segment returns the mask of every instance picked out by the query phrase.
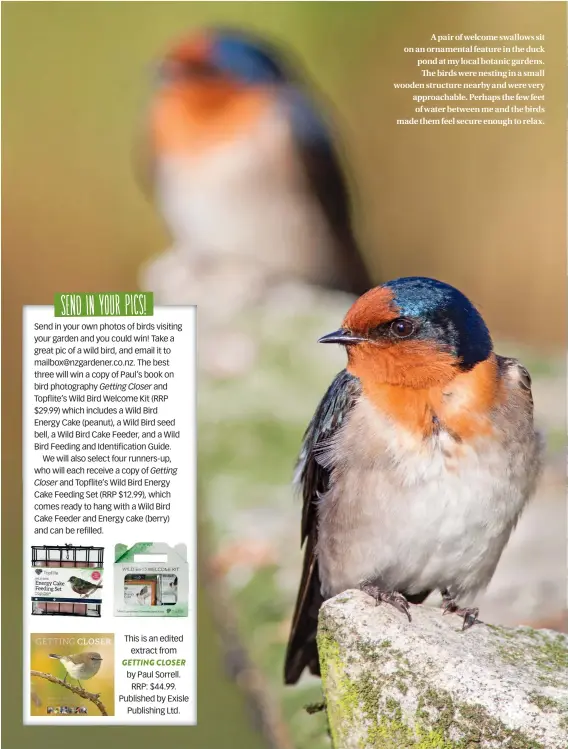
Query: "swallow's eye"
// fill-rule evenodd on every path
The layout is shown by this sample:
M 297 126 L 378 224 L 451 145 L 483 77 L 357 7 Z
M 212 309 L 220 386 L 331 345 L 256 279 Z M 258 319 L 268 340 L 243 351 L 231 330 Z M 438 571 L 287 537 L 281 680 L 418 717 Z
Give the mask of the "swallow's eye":
M 390 330 L 393 335 L 398 338 L 406 338 L 413 334 L 415 330 L 415 325 L 410 320 L 403 318 L 398 319 L 393 321 L 390 326 Z

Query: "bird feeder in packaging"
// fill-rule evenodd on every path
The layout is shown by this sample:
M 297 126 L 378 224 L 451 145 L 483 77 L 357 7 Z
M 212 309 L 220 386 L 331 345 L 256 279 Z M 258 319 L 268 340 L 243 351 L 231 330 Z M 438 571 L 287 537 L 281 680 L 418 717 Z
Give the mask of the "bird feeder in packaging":
M 86 547 L 69 545 L 59 546 L 32 546 L 32 615 L 43 615 L 100 617 L 101 613 L 103 578 L 103 547 Z

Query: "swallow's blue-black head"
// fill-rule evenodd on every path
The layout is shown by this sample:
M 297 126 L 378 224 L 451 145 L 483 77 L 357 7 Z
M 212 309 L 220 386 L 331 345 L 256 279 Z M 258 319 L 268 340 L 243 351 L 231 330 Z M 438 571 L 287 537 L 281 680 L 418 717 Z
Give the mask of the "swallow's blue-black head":
M 448 379 L 451 372 L 469 371 L 477 364 L 488 359 L 492 352 L 492 341 L 487 327 L 479 312 L 464 294 L 448 284 L 426 277 L 407 277 L 394 280 L 372 289 L 357 300 L 350 309 L 340 330 L 322 338 L 322 342 L 335 342 L 347 345 L 350 362 L 360 359 L 382 361 L 385 373 L 404 384 L 406 378 L 409 382 L 432 381 Z
M 393 291 L 393 303 L 400 311 L 401 316 L 418 322 L 414 334 L 419 339 L 438 341 L 440 345 L 446 348 L 459 360 L 461 369 L 469 370 L 476 364 L 487 359 L 492 350 L 492 343 L 489 331 L 480 313 L 463 293 L 448 284 L 433 279 L 421 277 L 407 277 L 388 282 L 384 287 Z
M 282 54 L 269 43 L 247 32 L 223 28 L 213 28 L 190 35 L 175 46 L 166 57 L 166 73 L 175 72 L 177 77 L 200 77 L 229 79 L 236 83 L 252 86 L 274 85 L 289 82 L 291 77 L 282 58 Z
M 243 32 L 224 30 L 211 31 L 211 60 L 220 70 L 245 84 L 252 85 L 266 85 L 284 83 L 290 79 L 281 58 L 281 54 L 268 43 Z

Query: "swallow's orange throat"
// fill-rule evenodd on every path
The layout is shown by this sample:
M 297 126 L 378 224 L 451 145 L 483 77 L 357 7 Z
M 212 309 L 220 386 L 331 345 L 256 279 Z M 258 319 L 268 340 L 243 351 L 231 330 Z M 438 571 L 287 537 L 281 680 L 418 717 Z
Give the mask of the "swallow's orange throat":
M 425 363 L 407 372 L 406 383 L 403 371 L 390 361 L 388 356 L 367 356 L 363 355 L 355 357 L 351 356 L 348 371 L 359 378 L 366 396 L 378 410 L 411 432 L 428 438 L 441 427 L 462 441 L 487 434 L 492 430 L 490 412 L 499 401 L 501 385 L 498 374 L 496 358 L 493 354 L 485 361 L 478 364 L 470 371 L 460 372 L 448 355 L 441 356 L 429 366 Z
M 354 303 L 343 321 L 342 334 L 337 341 L 345 342 L 348 359 L 348 371 L 360 380 L 365 395 L 380 411 L 412 432 L 426 436 L 444 428 L 459 439 L 466 439 L 491 430 L 490 413 L 499 396 L 500 379 L 489 333 L 480 315 L 466 297 L 454 288 L 435 280 L 414 277 L 396 280 L 370 290 Z
M 245 132 L 258 120 L 267 109 L 270 103 L 268 94 L 258 89 L 241 87 L 228 80 L 218 80 L 214 82 L 203 82 L 199 81 L 175 83 L 162 90 L 157 96 L 152 108 L 151 117 L 151 127 L 154 148 L 157 154 L 184 155 L 197 155 L 207 148 L 232 139 Z

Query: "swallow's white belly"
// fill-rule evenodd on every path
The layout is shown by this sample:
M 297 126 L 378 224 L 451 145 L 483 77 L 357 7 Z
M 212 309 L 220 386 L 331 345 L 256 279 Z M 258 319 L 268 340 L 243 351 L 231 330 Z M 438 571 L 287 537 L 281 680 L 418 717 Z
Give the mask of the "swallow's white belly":
M 351 452 L 349 464 L 320 503 L 318 555 L 323 594 L 328 597 L 371 580 L 386 589 L 415 594 L 448 587 L 455 596 L 473 594 L 488 584 L 519 515 L 528 497 L 528 485 L 521 460 L 513 461 L 497 438 L 484 438 L 472 445 L 457 445 L 443 432 L 438 439 L 423 441 L 394 427 L 385 420 L 379 425 L 380 443 L 370 435 L 359 441 L 359 454 Z M 441 452 L 455 451 L 451 459 Z M 341 449 L 340 439 L 334 449 Z
M 257 127 L 227 142 L 208 147 L 204 152 L 161 159 L 157 166 L 157 191 L 161 212 L 174 238 L 177 247 L 183 249 L 189 261 L 256 260 L 276 274 L 285 273 L 288 268 L 294 268 L 295 273 L 314 275 L 314 267 L 328 259 L 331 238 L 318 206 L 308 191 L 300 166 L 297 162 L 287 124 L 272 111 Z

